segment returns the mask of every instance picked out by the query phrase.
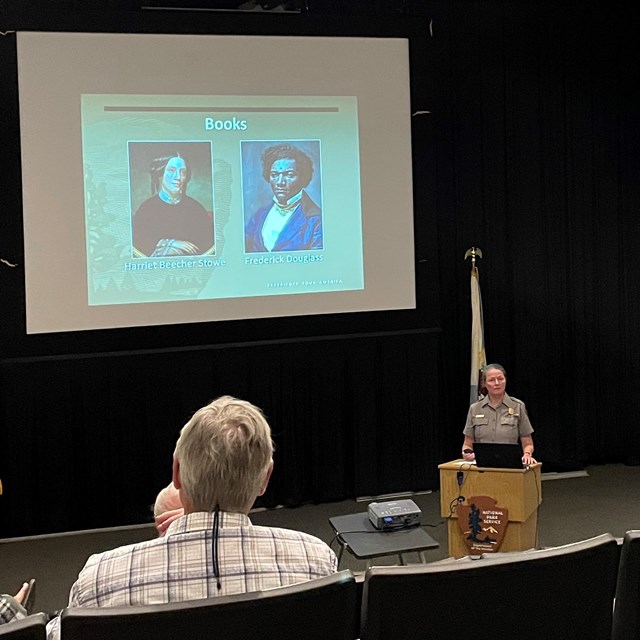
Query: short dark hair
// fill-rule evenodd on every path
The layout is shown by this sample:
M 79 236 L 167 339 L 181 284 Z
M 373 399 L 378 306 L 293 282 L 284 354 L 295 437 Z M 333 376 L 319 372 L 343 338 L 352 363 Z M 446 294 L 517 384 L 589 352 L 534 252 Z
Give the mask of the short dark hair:
M 313 174 L 313 163 L 310 157 L 296 146 L 283 143 L 265 149 L 262 155 L 263 179 L 269 183 L 271 168 L 274 162 L 283 159 L 292 159 L 296 161 L 296 170 L 300 180 L 301 188 L 306 187 L 311 181 Z
M 190 163 L 182 153 L 177 151 L 169 155 L 162 156 L 152 159 L 149 165 L 149 170 L 151 181 L 152 194 L 156 194 L 159 193 L 161 187 L 165 169 L 167 164 L 171 159 L 176 157 L 184 160 L 186 167 L 186 174 L 185 189 L 191 177 L 191 172 Z

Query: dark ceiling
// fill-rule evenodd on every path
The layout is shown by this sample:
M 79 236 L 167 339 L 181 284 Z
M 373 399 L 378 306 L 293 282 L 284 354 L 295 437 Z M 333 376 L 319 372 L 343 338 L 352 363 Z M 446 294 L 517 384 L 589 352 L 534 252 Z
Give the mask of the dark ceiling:
M 26 13 L 30 11 L 94 11 L 98 10 L 117 11 L 189 10 L 208 11 L 291 12 L 317 14 L 350 15 L 392 15 L 416 13 L 418 6 L 425 4 L 416 0 L 334 0 L 47 0 L 15 0 L 3 2 L 3 9 L 8 13 Z

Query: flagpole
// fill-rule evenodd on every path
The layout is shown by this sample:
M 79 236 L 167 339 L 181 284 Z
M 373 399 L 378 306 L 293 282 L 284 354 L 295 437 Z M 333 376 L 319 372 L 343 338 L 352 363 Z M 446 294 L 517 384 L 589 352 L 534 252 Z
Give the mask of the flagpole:
M 465 254 L 464 259 L 471 258 L 471 272 L 470 283 L 472 316 L 471 339 L 471 361 L 470 384 L 470 404 L 477 401 L 479 396 L 479 386 L 480 372 L 487 365 L 484 341 L 484 334 L 482 301 L 479 280 L 479 274 L 475 259 L 483 257 L 482 252 L 479 248 L 471 247 Z

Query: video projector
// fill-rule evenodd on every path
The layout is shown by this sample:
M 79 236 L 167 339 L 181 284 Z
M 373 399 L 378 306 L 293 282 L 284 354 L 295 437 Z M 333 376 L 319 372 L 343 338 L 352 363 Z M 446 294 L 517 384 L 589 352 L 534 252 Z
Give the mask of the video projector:
M 375 502 L 369 504 L 368 511 L 369 518 L 374 527 L 383 530 L 388 530 L 405 528 L 417 526 L 421 523 L 421 510 L 411 499 L 377 503 Z

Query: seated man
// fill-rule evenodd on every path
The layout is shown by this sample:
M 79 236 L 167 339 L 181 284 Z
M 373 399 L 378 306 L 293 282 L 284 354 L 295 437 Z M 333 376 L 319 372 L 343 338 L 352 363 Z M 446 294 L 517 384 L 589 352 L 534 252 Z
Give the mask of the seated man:
M 164 536 L 93 555 L 88 560 L 71 589 L 69 607 L 102 607 L 169 603 L 262 590 L 301 582 L 333 573 L 337 570 L 337 557 L 324 542 L 310 535 L 292 530 L 252 525 L 248 515 L 256 497 L 264 493 L 273 468 L 270 428 L 261 411 L 248 402 L 224 396 L 197 411 L 182 430 L 175 449 L 173 464 L 173 483 L 179 494 L 185 513 L 170 523 Z M 59 617 L 50 622 L 50 634 L 55 634 Z
M 311 536 L 294 531 L 253 526 L 247 515 L 257 497 L 265 492 L 273 466 L 270 428 L 261 412 L 250 403 L 223 396 L 196 412 L 182 430 L 176 446 L 173 465 L 173 484 L 178 491 L 185 514 L 171 523 L 164 537 L 94 555 L 88 561 L 71 590 L 69 606 L 111 606 L 173 602 L 265 589 L 303 581 L 335 572 L 337 566 L 336 557 L 326 544 Z M 131 571 L 120 571 L 124 566 L 131 567 Z

